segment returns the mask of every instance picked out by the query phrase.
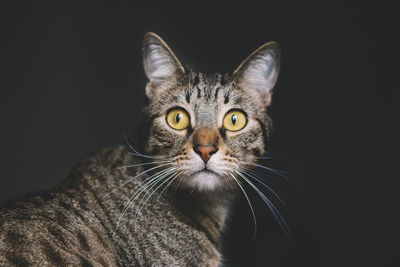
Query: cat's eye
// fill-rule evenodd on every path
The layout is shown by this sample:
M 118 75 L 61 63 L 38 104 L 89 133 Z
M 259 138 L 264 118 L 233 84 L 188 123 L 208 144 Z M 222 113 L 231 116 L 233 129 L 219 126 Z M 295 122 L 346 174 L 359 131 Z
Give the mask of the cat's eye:
M 190 121 L 189 116 L 186 111 L 181 108 L 173 108 L 175 109 L 171 109 L 167 114 L 166 120 L 169 126 L 174 129 L 178 130 L 182 130 L 187 128 L 189 125 Z
M 223 126 L 226 130 L 233 131 L 238 131 L 242 129 L 246 126 L 247 122 L 247 120 L 246 115 L 241 111 L 237 110 L 234 110 L 227 112 L 223 120 Z

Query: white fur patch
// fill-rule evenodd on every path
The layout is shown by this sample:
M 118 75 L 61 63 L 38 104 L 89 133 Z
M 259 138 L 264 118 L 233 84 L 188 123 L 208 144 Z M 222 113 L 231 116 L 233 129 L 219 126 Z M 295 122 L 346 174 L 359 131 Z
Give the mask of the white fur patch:
M 255 96 L 265 98 L 266 102 L 269 103 L 271 96 L 271 91 L 275 84 L 278 75 L 278 71 L 276 67 L 276 63 L 273 57 L 269 54 L 265 54 L 250 63 L 247 67 L 243 74 L 242 86 Z
M 176 65 L 174 64 L 173 59 L 163 48 L 158 45 L 153 44 L 149 46 L 149 53 L 144 61 L 144 66 L 147 77 L 152 81 L 154 80 L 163 79 L 173 75 L 176 69 Z
M 200 191 L 210 190 L 214 190 L 215 188 L 221 184 L 221 177 L 220 177 L 215 174 L 211 172 L 205 171 L 201 171 L 203 172 L 197 173 L 190 178 L 193 185 L 196 188 Z

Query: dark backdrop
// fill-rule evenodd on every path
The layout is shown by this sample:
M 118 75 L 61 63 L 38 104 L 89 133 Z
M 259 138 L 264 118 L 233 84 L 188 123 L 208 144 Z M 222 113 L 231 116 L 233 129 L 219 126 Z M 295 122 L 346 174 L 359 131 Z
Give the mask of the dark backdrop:
M 258 224 L 256 240 L 252 240 L 253 231 L 251 217 L 245 202 L 238 202 L 227 234 L 226 251 L 232 266 L 386 266 L 399 264 L 398 245 L 399 222 L 395 216 L 398 212 L 396 157 L 393 140 L 395 124 L 399 122 L 394 109 L 396 103 L 395 92 L 398 67 L 396 38 L 399 26 L 395 18 L 397 9 L 382 2 L 270 1 L 257 2 L 245 1 L 203 1 L 174 3 L 170 1 L 132 1 L 100 3 L 83 2 L 64 4 L 59 1 L 15 1 L 7 4 L 3 1 L 0 7 L 0 143 L 0 201 L 17 197 L 32 191 L 48 189 L 60 182 L 83 157 L 106 146 L 123 143 L 123 130 L 130 132 L 136 127 L 139 111 L 143 104 L 145 78 L 141 63 L 141 38 L 146 31 L 154 31 L 166 39 L 183 63 L 205 72 L 227 72 L 232 70 L 253 50 L 266 41 L 275 40 L 281 44 L 283 58 L 281 72 L 270 111 L 274 124 L 271 150 L 276 160 L 275 167 L 289 171 L 291 182 L 272 176 L 270 183 L 287 203 L 280 207 L 294 234 L 287 240 L 263 204 L 253 196 Z

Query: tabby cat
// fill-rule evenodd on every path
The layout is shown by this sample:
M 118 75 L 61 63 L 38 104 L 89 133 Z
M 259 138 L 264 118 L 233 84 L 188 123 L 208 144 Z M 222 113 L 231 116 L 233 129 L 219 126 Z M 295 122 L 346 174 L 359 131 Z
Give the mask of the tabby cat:
M 250 180 L 257 178 L 251 170 L 265 151 L 265 144 L 270 132 L 271 123 L 266 111 L 271 102 L 272 89 L 278 77 L 280 52 L 277 43 L 270 42 L 259 47 L 232 73 L 227 75 L 194 73 L 182 65 L 164 41 L 154 33 L 146 33 L 143 47 L 144 67 L 148 82 L 145 89 L 147 100 L 138 134 L 125 146 L 107 148 L 83 161 L 62 184 L 47 193 L 40 194 L 6 205 L 0 209 L 0 266 L 52 265 L 117 266 L 217 266 L 223 263 L 218 242 L 230 205 L 235 196 L 243 193 L 246 197 L 245 184 L 262 194 Z M 272 207 L 274 214 L 280 214 Z

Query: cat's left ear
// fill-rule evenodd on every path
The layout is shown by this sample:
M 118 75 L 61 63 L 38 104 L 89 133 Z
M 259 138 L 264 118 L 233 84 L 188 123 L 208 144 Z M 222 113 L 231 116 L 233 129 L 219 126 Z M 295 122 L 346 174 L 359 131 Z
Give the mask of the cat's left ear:
M 247 58 L 245 59 L 233 73 L 233 77 L 238 81 L 240 87 L 251 95 L 262 101 L 263 105 L 267 106 L 271 104 L 272 91 L 278 76 L 280 65 L 280 49 L 278 43 L 274 42 L 268 42 L 257 49 Z
M 147 96 L 151 98 L 154 92 L 154 88 L 159 86 L 163 82 L 173 79 L 176 75 L 180 73 L 184 73 L 184 68 L 172 51 L 164 41 L 159 36 L 151 32 L 145 34 L 143 42 L 143 59 L 144 69 L 149 82 L 146 88 L 146 92 Z

